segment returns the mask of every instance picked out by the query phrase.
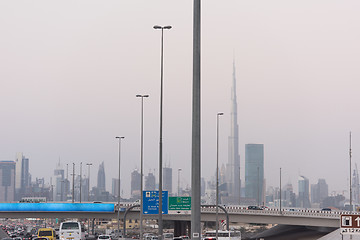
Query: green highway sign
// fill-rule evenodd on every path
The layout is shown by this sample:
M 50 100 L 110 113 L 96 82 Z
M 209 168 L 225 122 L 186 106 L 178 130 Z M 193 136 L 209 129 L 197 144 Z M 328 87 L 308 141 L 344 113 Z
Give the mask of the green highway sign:
M 191 212 L 191 197 L 169 197 L 168 206 L 168 214 L 190 214 Z

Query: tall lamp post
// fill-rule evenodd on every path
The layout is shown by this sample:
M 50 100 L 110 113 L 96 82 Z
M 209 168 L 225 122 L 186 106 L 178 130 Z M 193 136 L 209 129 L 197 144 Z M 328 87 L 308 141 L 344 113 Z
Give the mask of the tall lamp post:
M 87 201 L 90 202 L 90 166 L 92 166 L 92 163 L 88 163 L 86 164 L 88 167 L 88 196 Z
M 352 157 L 352 151 L 351 144 L 352 140 L 351 135 L 351 131 L 350 133 L 350 137 L 349 141 L 350 139 L 349 146 L 349 159 L 350 163 L 349 165 L 350 169 L 349 182 L 350 182 L 349 186 L 350 190 L 350 208 L 351 210 L 349 211 L 353 211 L 352 202 L 352 175 L 351 177 L 352 171 L 351 165 Z
M 72 179 L 73 177 L 72 182 L 72 203 L 74 203 L 74 196 L 75 182 L 75 163 L 71 163 L 73 164 L 73 170 Z
M 280 196 L 279 194 L 280 200 L 280 214 L 282 211 L 282 205 L 281 200 L 282 202 L 282 189 L 281 184 L 282 186 L 281 171 L 282 170 L 280 167 Z
M 217 113 L 217 119 L 216 124 L 217 122 L 216 133 L 216 239 L 218 239 L 219 222 L 219 218 L 218 213 L 219 209 L 218 204 L 219 206 L 219 117 L 223 115 L 222 111 L 221 113 Z
M 137 98 L 141 98 L 141 144 L 140 157 L 141 161 L 140 168 L 141 182 L 140 191 L 141 199 L 140 206 L 141 204 L 140 215 L 140 240 L 142 240 L 143 232 L 143 134 L 143 102 L 144 98 L 146 98 L 150 96 L 148 95 L 136 95 Z
M 90 202 L 90 166 L 92 166 L 92 163 L 86 163 L 86 164 L 88 167 L 88 183 L 87 181 L 88 188 L 88 192 L 87 201 Z M 90 217 L 88 220 L 88 233 L 90 229 Z
M 163 102 L 163 30 L 166 29 L 170 29 L 173 27 L 171 26 L 161 26 L 155 25 L 153 28 L 157 30 L 160 29 L 161 31 L 161 80 L 160 101 L 160 129 L 159 150 L 159 207 L 158 228 L 158 235 L 159 240 L 162 240 L 163 230 L 162 208 L 162 156 L 162 128 Z
M 79 196 L 80 202 L 81 204 L 82 198 L 82 161 L 80 164 L 80 179 L 79 192 Z
M 120 238 L 120 213 L 119 215 L 120 209 L 120 172 L 121 154 L 121 139 L 122 139 L 126 138 L 122 136 L 117 136 L 116 139 L 118 139 L 119 144 L 118 147 L 118 207 L 117 212 L 118 210 L 117 219 L 118 217 L 117 222 L 118 232 L 118 238 Z
M 192 141 L 191 186 L 192 197 L 191 198 L 191 239 L 196 240 L 200 240 L 201 238 L 201 174 L 201 80 L 201 40 L 201 0 L 194 0 L 193 15 L 193 73 L 192 116 Z
M 178 196 L 180 196 L 180 173 L 182 169 L 180 167 L 178 170 Z

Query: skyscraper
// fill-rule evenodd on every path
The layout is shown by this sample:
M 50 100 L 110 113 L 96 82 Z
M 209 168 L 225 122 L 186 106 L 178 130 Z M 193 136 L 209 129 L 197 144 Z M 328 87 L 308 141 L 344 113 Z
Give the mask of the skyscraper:
M 299 176 L 298 185 L 298 192 L 299 190 L 298 196 L 298 200 L 297 207 L 306 208 L 307 208 L 311 207 L 309 195 L 309 179 L 303 176 Z
M 328 198 L 328 186 L 325 180 L 326 179 L 318 179 L 318 183 L 316 184 L 312 184 L 311 187 L 311 203 L 321 203 L 327 196 Z
M 143 190 L 150 190 L 154 191 L 156 186 L 155 182 L 155 178 L 154 174 L 150 172 L 148 175 L 148 176 L 145 177 L 145 189 Z
M 164 167 L 163 170 L 163 181 L 164 185 L 163 189 L 164 191 L 168 191 L 169 196 L 171 196 L 172 192 L 172 168 L 168 167 Z
M 99 166 L 97 182 L 97 186 L 99 193 L 101 193 L 106 191 L 105 172 L 104 166 L 104 162 L 102 162 Z
M 55 189 L 53 199 L 56 201 L 63 201 L 65 200 L 64 193 L 65 189 L 64 178 L 64 169 L 61 168 L 60 159 L 59 161 L 55 170 L 54 169 L 55 185 Z
M 141 176 L 137 169 L 135 169 L 131 174 L 131 197 L 136 199 L 140 198 L 141 179 Z
M 16 162 L 15 184 L 16 198 L 16 200 L 20 200 L 22 196 L 25 192 L 26 188 L 29 187 L 30 180 L 29 167 L 29 159 L 24 157 L 22 153 L 17 153 L 15 162 Z
M 229 200 L 229 203 L 234 203 L 238 204 L 240 199 L 240 186 L 241 188 L 240 179 L 240 167 L 239 144 L 239 133 L 237 117 L 237 107 L 236 84 L 235 61 L 233 61 L 233 80 L 231 92 L 231 114 L 230 112 L 231 126 L 230 135 L 228 139 L 228 153 L 227 176 Z
M 0 161 L 0 202 L 10 202 L 14 201 L 15 195 L 15 173 L 16 163 L 13 161 Z
M 262 204 L 264 201 L 264 193 L 263 189 L 264 183 L 264 144 L 246 144 L 245 147 L 245 197 L 256 200 L 257 204 Z
M 118 186 L 119 182 L 118 178 L 112 178 L 112 192 L 111 190 L 112 195 L 116 198 L 114 199 L 117 199 L 119 190 L 118 191 L 119 187 Z
M 359 175 L 357 165 L 355 162 L 355 169 L 353 170 L 352 181 L 352 198 L 354 202 L 356 204 L 360 202 L 360 188 Z

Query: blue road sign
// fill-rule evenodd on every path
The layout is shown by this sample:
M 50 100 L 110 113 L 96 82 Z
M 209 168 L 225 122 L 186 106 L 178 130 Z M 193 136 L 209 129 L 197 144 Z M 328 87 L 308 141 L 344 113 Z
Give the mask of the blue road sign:
M 159 212 L 159 191 L 143 191 L 143 214 L 158 214 Z M 162 213 L 164 214 L 168 214 L 168 191 L 162 191 Z

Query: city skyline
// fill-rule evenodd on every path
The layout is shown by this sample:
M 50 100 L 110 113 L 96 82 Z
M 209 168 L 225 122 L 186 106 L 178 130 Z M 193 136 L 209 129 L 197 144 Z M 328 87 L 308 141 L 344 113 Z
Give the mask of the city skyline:
M 130 194 L 130 171 L 140 165 L 140 106 L 135 94 L 150 94 L 144 105 L 144 173 L 158 166 L 158 138 L 160 59 L 160 36 L 152 27 L 157 24 L 168 24 L 174 27 L 164 35 L 164 160 L 170 162 L 173 169 L 180 169 L 184 186 L 190 185 L 191 133 L 192 7 L 188 2 L 169 2 L 161 0 L 155 4 L 144 1 L 110 1 L 104 4 L 92 0 L 74 5 L 63 2 L 52 3 L 47 1 L 29 2 L 2 2 L 0 8 L 0 28 L 4 36 L 0 40 L 0 84 L 0 115 L 1 119 L 0 160 L 13 160 L 17 152 L 23 152 L 32 162 L 29 166 L 33 179 L 44 175 L 47 182 L 53 175 L 53 169 L 59 158 L 66 164 L 90 162 L 96 167 L 104 160 L 109 176 L 116 177 L 118 150 L 115 136 L 125 136 L 122 146 L 122 164 L 130 170 L 122 169 L 122 177 L 125 194 Z M 216 151 L 215 114 L 222 111 L 219 158 L 220 166 L 228 161 L 228 137 L 230 133 L 230 92 L 232 81 L 232 60 L 236 58 L 239 126 L 239 155 L 244 160 L 245 143 L 260 143 L 266 146 L 265 178 L 268 185 L 277 186 L 278 170 L 282 168 L 284 182 L 292 182 L 295 190 L 298 175 L 304 175 L 313 183 L 320 178 L 326 179 L 331 191 L 348 189 L 349 175 L 348 133 L 353 132 L 353 163 L 359 163 L 360 114 L 358 108 L 360 83 L 358 70 L 360 50 L 360 34 L 353 30 L 358 28 L 360 5 L 356 0 L 345 2 L 290 2 L 283 0 L 261 2 L 229 0 L 226 5 L 212 0 L 203 4 L 202 12 L 202 176 L 209 179 L 215 171 Z M 241 177 L 244 182 L 244 161 L 241 161 Z M 91 176 L 97 176 L 96 168 L 91 166 Z M 111 177 L 107 182 L 107 190 L 111 182 Z
M 116 190 L 117 179 L 112 178 L 112 191 L 103 188 L 104 178 L 106 174 L 103 163 L 99 165 L 97 178 L 98 186 L 88 186 L 88 179 L 84 174 L 82 180 L 82 187 L 80 187 L 80 175 L 76 174 L 75 178 L 69 179 L 64 179 L 64 170 L 59 162 L 54 170 L 55 182 L 48 184 L 44 182 L 44 178 L 37 178 L 21 191 L 15 194 L 15 179 L 16 175 L 15 168 L 21 164 L 14 161 L 0 161 L 0 183 L 3 202 L 9 202 L 18 201 L 22 202 L 33 201 L 67 201 L 84 202 L 91 201 L 113 202 L 117 199 Z M 348 209 L 349 199 L 344 198 L 344 191 L 341 193 L 329 193 L 329 188 L 326 179 L 318 179 L 317 183 L 310 183 L 308 179 L 304 176 L 298 176 L 298 192 L 294 191 L 292 183 L 282 183 L 282 206 L 286 208 L 292 207 L 307 208 L 325 208 Z M 240 205 L 262 205 L 272 208 L 279 208 L 280 189 L 279 186 L 266 186 L 266 179 L 263 179 L 262 166 L 264 162 L 263 145 L 259 144 L 247 144 L 245 158 L 247 175 L 245 185 L 242 189 L 242 197 L 240 201 Z M 206 204 L 214 204 L 215 198 L 215 179 L 206 180 L 202 177 L 201 190 L 202 201 Z M 135 168 L 132 174 L 131 185 L 132 193 L 130 197 L 122 196 L 122 200 L 133 202 L 139 200 L 139 172 Z M 225 166 L 221 166 L 220 197 L 220 203 L 227 205 L 235 205 L 229 199 L 227 191 L 225 173 Z M 360 185 L 356 179 L 358 175 L 358 168 L 353 173 L 354 178 L 353 185 L 353 202 L 357 207 L 360 203 L 360 199 L 357 194 L 360 190 Z M 145 181 L 145 190 L 149 191 L 153 191 L 157 189 L 154 175 L 150 172 Z M 177 189 L 181 196 L 190 196 L 191 192 L 187 187 L 186 189 Z M 164 184 L 172 188 L 172 181 L 169 177 L 164 177 Z M 169 191 L 169 196 L 180 196 L 173 191 Z M 257 174 L 247 174 L 258 171 L 258 179 L 251 177 Z M 164 170 L 173 171 L 171 167 L 165 167 Z M 16 155 L 24 158 L 22 152 Z M 8 170 L 12 168 L 12 172 Z

